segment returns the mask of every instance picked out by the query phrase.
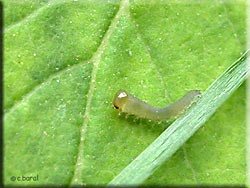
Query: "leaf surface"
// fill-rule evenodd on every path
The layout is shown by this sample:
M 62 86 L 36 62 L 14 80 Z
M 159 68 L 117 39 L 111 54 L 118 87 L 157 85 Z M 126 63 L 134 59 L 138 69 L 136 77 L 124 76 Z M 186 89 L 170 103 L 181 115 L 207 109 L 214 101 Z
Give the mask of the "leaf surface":
M 113 96 L 117 90 L 123 89 L 154 106 L 163 107 L 177 100 L 191 89 L 205 90 L 221 73 L 245 51 L 246 19 L 246 1 L 235 1 L 234 3 L 216 2 L 191 3 L 175 1 L 168 2 L 156 1 L 152 3 L 148 1 L 71 1 L 39 1 L 30 12 L 31 2 L 24 0 L 19 14 L 13 15 L 10 10 L 14 10 L 18 3 L 14 1 L 4 1 L 6 23 L 4 31 L 4 104 L 5 108 L 4 127 L 4 181 L 6 185 L 33 185 L 107 184 L 118 174 L 164 131 L 169 123 L 150 122 L 132 117 L 125 119 L 123 115 L 118 117 L 118 112 L 112 108 Z M 235 93 L 190 140 L 144 182 L 145 185 L 160 184 L 245 184 L 245 156 L 245 84 Z M 11 176 L 32 176 L 39 175 L 39 181 L 10 181 Z

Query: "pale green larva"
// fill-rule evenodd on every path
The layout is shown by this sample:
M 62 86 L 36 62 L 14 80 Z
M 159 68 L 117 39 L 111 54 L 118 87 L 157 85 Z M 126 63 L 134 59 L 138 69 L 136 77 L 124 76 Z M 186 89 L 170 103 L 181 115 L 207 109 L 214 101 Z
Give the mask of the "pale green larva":
M 140 118 L 145 118 L 151 120 L 167 120 L 171 118 L 175 117 L 185 110 L 186 109 L 194 102 L 197 97 L 201 96 L 201 95 L 200 91 L 196 90 L 192 90 L 185 95 L 176 102 L 164 108 L 160 108 L 154 107 L 129 94 L 126 91 L 122 90 L 117 92 L 114 98 L 113 104 L 115 108 L 121 110 L 121 112 L 123 112 L 134 115 Z

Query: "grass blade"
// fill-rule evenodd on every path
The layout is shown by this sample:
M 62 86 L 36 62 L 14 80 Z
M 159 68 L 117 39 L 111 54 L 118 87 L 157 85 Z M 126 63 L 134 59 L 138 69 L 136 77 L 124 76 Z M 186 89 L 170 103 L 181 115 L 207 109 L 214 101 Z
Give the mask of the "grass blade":
M 141 183 L 155 171 L 163 162 L 174 154 L 176 150 L 178 150 L 184 142 L 190 138 L 210 117 L 216 110 L 243 82 L 247 77 L 249 73 L 250 69 L 250 60 L 249 53 L 250 55 L 250 49 L 244 54 L 232 65 L 216 80 L 213 83 L 202 95 L 202 98 L 191 108 L 184 115 L 179 118 L 170 126 L 149 146 L 119 174 L 107 185 L 138 185 Z

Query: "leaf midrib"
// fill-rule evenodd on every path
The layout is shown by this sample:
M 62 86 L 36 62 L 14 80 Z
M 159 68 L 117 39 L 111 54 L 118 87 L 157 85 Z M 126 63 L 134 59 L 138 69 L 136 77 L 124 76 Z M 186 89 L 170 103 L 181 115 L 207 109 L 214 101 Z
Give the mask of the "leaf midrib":
M 51 81 L 52 80 L 57 77 L 68 71 L 74 70 L 76 68 L 82 65 L 87 62 L 92 62 L 90 61 L 94 58 L 93 57 L 97 52 L 102 42 L 101 40 L 99 47 L 95 48 L 97 49 L 92 55 L 89 59 L 70 66 L 67 66 L 57 72 L 54 73 L 49 76 L 49 77 L 39 84 L 35 86 L 29 91 L 21 97 L 22 99 L 15 102 L 10 108 L 6 109 L 5 110 L 4 115 L 4 119 L 6 119 L 8 115 L 12 113 L 16 108 L 24 103 L 41 88 Z M 45 10 L 46 9 L 52 6 L 59 4 L 63 4 L 67 2 L 69 0 L 62 0 L 64 1 L 56 0 L 51 3 L 52 2 L 50 2 L 38 9 L 31 14 L 26 17 L 17 23 L 11 25 L 4 30 L 4 32 L 5 34 L 9 32 L 13 29 L 25 23 L 26 22 L 30 21 Z M 107 29 L 105 33 L 107 33 Z
M 111 35 L 116 27 L 116 26 L 121 15 L 126 14 L 128 11 L 129 0 L 123 0 L 120 2 L 120 6 L 115 16 L 111 22 L 105 34 L 101 43 L 96 52 L 95 52 L 90 60 L 93 64 L 93 69 L 92 69 L 90 85 L 87 97 L 87 102 L 84 117 L 84 121 L 81 129 L 80 138 L 80 142 L 78 150 L 77 162 L 76 162 L 74 170 L 74 174 L 71 180 L 70 185 L 74 185 L 74 184 L 78 185 L 82 185 L 83 183 L 82 178 L 81 180 L 82 175 L 83 163 L 83 150 L 85 138 L 86 129 L 89 121 L 90 115 L 91 104 L 94 92 L 94 88 L 95 84 L 96 76 L 100 62 L 101 57 L 105 49 Z

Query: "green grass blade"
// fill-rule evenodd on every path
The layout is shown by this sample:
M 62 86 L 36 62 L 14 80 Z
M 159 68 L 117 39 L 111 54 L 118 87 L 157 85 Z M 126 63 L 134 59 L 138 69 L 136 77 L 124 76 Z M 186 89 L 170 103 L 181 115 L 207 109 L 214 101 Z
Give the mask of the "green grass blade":
M 184 142 L 188 139 L 200 128 L 203 123 L 205 123 L 216 110 L 243 82 L 247 77 L 249 73 L 250 69 L 250 59 L 249 55 L 250 53 L 250 49 L 244 54 L 232 65 L 216 80 L 213 83 L 202 95 L 202 98 L 182 116 L 178 119 L 169 127 L 149 146 L 119 174 L 107 185 L 137 185 L 141 183 L 155 171 L 163 162 L 174 154 L 176 150 L 178 150 Z

